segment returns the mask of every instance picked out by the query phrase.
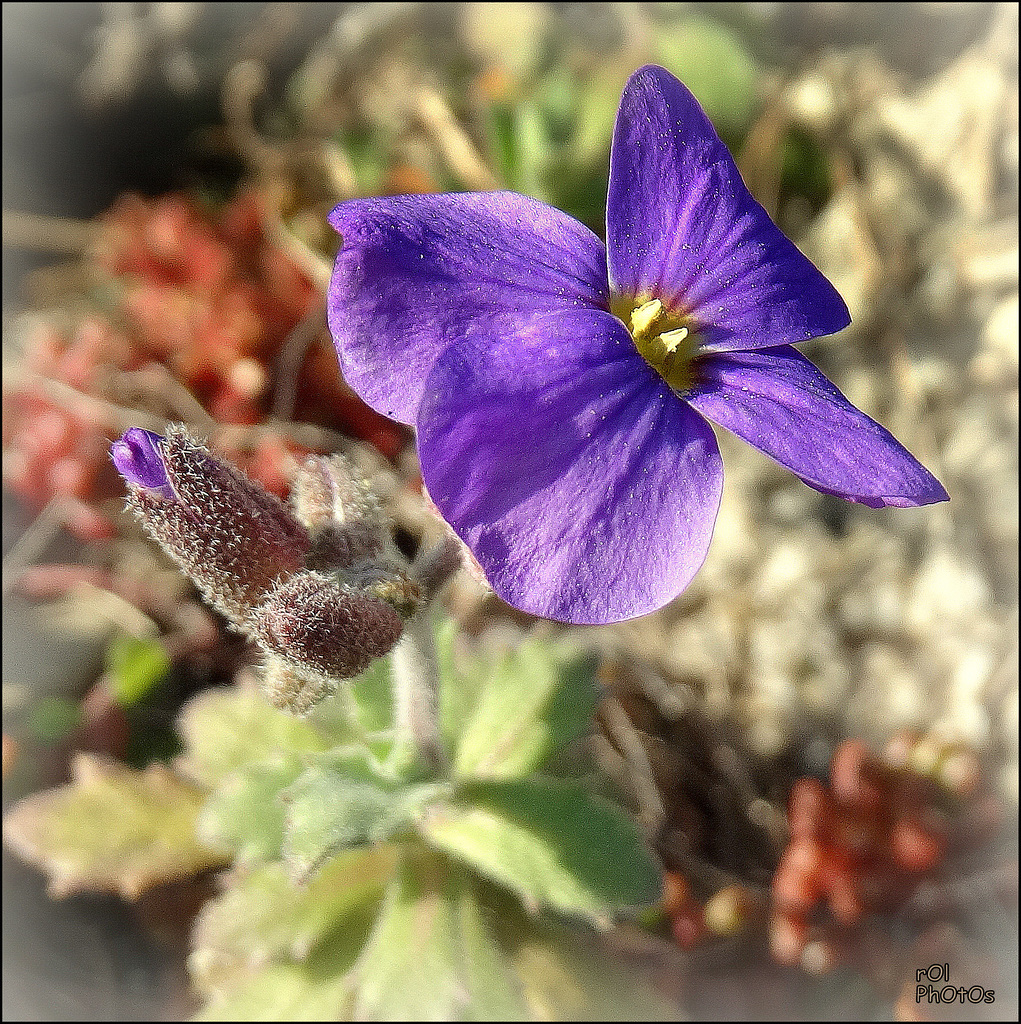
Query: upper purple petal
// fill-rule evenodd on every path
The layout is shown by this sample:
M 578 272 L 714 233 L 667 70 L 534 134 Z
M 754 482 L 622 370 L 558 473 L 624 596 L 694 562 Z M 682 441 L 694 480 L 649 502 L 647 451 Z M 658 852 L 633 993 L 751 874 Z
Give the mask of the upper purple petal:
M 684 398 L 709 419 L 732 431 L 790 470 L 815 489 L 874 507 L 893 506 L 908 507 L 948 500 L 946 489 L 883 427 L 853 406 L 811 362 L 792 348 L 786 346 L 749 352 L 714 353 L 699 360 L 699 387 Z
M 472 322 L 510 311 L 568 310 L 580 306 L 607 306 L 606 253 L 600 240 L 582 224 L 543 203 L 509 192 L 373 197 L 341 203 L 330 215 L 331 225 L 344 237 L 329 289 L 328 316 L 344 376 L 360 396 L 377 411 L 408 424 L 414 423 L 424 381 L 435 359 L 446 347 L 460 339 Z
M 658 298 L 677 312 L 691 316 L 702 329 L 702 347 L 711 350 L 747 349 L 793 343 L 839 331 L 851 321 L 845 304 L 831 284 L 779 229 L 749 193 L 731 156 L 690 91 L 661 67 L 647 66 L 634 73 L 624 89 L 613 135 L 607 208 L 607 241 L 610 285 L 615 292 L 629 296 Z
M 171 498 L 173 494 L 164 460 L 163 449 L 164 438 L 160 435 L 137 427 L 128 429 L 121 438 L 111 445 L 111 454 L 115 467 L 128 482 L 154 491 L 164 498 Z
M 418 417 L 418 443 L 424 481 L 435 504 L 472 551 L 498 596 L 532 614 L 575 623 L 605 623 L 638 616 L 664 606 L 686 587 L 706 557 L 719 505 L 724 472 L 711 426 L 686 406 L 642 360 L 622 324 L 606 312 L 578 307 L 557 313 L 531 312 L 476 323 L 463 344 L 441 353 L 428 377 Z

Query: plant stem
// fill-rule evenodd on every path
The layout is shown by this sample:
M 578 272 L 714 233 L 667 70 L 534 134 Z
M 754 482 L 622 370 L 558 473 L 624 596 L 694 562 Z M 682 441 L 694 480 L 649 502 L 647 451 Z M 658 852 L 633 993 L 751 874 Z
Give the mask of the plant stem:
M 460 541 L 448 532 L 436 546 L 417 557 L 412 567 L 412 575 L 422 588 L 424 597 L 423 605 L 407 623 L 403 636 L 391 654 L 391 670 L 394 699 L 394 713 L 396 736 L 395 755 L 401 761 L 408 755 L 416 757 L 434 771 L 446 765 L 447 755 L 442 744 L 439 726 L 439 673 L 432 622 L 429 607 L 437 594 L 461 564 Z
M 417 757 L 431 769 L 441 769 L 447 758 L 440 739 L 438 697 L 439 679 L 431 616 L 428 609 L 422 609 L 408 622 L 403 636 L 393 651 L 391 657 L 396 737 L 395 753 L 402 763 L 407 756 Z

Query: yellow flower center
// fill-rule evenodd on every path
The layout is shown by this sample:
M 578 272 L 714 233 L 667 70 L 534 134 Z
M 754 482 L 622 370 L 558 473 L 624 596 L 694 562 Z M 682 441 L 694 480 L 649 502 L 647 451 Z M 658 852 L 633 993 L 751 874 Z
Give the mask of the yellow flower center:
M 653 298 L 644 301 L 618 296 L 611 301 L 611 312 L 628 327 L 638 351 L 648 364 L 679 394 L 691 389 L 696 381 L 694 361 L 698 348 L 698 336 L 693 324 L 664 306 L 660 300 Z

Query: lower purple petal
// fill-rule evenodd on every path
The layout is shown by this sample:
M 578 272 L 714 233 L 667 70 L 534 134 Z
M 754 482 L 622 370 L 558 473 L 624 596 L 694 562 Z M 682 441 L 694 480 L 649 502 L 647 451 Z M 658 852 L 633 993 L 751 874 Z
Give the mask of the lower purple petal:
M 462 345 L 442 353 L 428 376 L 418 417 L 418 444 L 424 480 L 434 503 L 472 551 L 498 596 L 529 613 L 576 623 L 606 623 L 634 617 L 660 608 L 686 588 L 707 555 L 722 492 L 722 465 L 712 428 L 673 394 L 640 357 L 621 322 L 602 311 L 580 309 L 551 314 L 537 313 L 503 317 L 475 328 Z
M 810 361 L 789 346 L 707 355 L 698 362 L 699 386 L 684 399 L 709 419 L 736 434 L 800 477 L 805 483 L 818 490 L 873 507 L 895 506 L 908 507 L 948 500 L 946 489 L 883 427 L 853 406 Z
M 413 425 L 424 379 L 441 350 L 458 342 L 468 324 L 503 312 L 566 309 L 579 305 L 607 307 L 606 252 L 600 240 L 586 227 L 557 210 L 535 200 L 509 192 L 374 197 L 341 203 L 330 215 L 330 223 L 344 237 L 329 288 L 328 317 L 344 376 L 360 396 L 379 413 Z

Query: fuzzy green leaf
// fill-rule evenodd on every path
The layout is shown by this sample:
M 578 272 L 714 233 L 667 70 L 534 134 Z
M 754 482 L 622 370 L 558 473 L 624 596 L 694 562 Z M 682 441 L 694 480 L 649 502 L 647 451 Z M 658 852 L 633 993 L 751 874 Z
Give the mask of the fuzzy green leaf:
M 246 978 L 245 983 L 216 994 L 204 1008 L 191 1019 L 197 1021 L 338 1021 L 351 1019 L 352 992 L 348 976 L 344 971 L 321 973 L 302 963 L 271 964 Z
M 354 978 L 356 985 L 355 1013 L 356 1019 L 385 1020 L 525 1020 L 524 1007 L 503 955 L 490 934 L 474 896 L 460 872 L 451 872 L 447 863 L 427 855 L 406 861 L 393 881 L 375 929 L 359 961 Z
M 365 751 L 354 751 L 346 755 L 334 752 L 321 763 L 308 767 L 285 793 L 286 819 L 283 854 L 296 878 L 306 877 L 332 855 L 343 849 L 358 845 L 379 843 L 409 829 L 427 804 L 450 790 L 445 784 L 402 785 L 377 775 Z
M 349 683 L 351 699 L 355 707 L 356 719 L 360 727 L 370 734 L 393 728 L 392 686 L 390 676 L 390 657 L 374 661 L 368 669 Z
M 273 708 L 263 696 L 253 689 L 238 687 L 231 689 L 205 691 L 190 701 L 183 710 L 177 727 L 186 745 L 186 751 L 177 764 L 180 770 L 203 785 L 213 788 L 238 769 L 276 755 L 280 751 L 291 753 L 323 751 L 332 743 L 310 722 Z
M 527 908 L 551 907 L 560 911 L 584 916 L 603 926 L 617 910 L 654 901 L 660 892 L 660 871 L 632 821 L 617 807 L 594 796 L 577 783 L 533 777 L 525 780 L 474 784 L 460 791 L 456 800 L 447 805 L 434 807 L 418 826 L 429 844 L 465 862 L 481 873 L 517 893 Z
M 286 809 L 281 794 L 304 771 L 304 763 L 295 758 L 279 757 L 251 766 L 227 777 L 214 791 L 202 809 L 198 823 L 199 836 L 205 841 L 231 850 L 238 861 L 245 863 L 280 859 L 284 839 Z
M 224 852 L 197 839 L 196 821 L 203 794 L 164 766 L 153 764 L 142 773 L 115 761 L 81 753 L 74 762 L 72 783 L 33 795 L 19 802 L 4 819 L 4 832 L 9 843 L 26 860 L 40 867 L 49 877 L 49 892 L 58 897 L 84 891 L 109 891 L 133 900 L 153 885 L 185 877 L 225 861 Z
M 511 955 L 513 969 L 522 986 L 525 1000 L 534 1020 L 642 1021 L 685 1019 L 679 1005 L 657 988 L 644 957 L 639 963 L 627 963 L 611 948 L 605 948 L 595 936 L 555 927 L 542 927 L 533 923 Z M 669 973 L 675 977 L 680 974 L 681 965 L 677 963 Z
M 342 683 L 337 694 L 323 701 L 314 707 L 305 720 L 330 742 L 330 746 L 357 741 L 368 742 L 369 738 L 392 729 L 392 686 L 390 678 L 390 657 L 375 660 L 361 675 Z
M 440 685 L 438 698 L 440 732 L 446 749 L 450 751 L 456 750 L 461 735 L 472 714 L 478 698 L 481 678 L 485 675 L 485 667 L 466 658 L 459 657 L 460 652 L 456 649 L 457 624 L 453 619 L 439 618 L 435 625 L 435 647 Z
M 193 952 L 188 963 L 193 978 L 205 995 L 223 994 L 247 983 L 247 979 L 266 965 L 305 960 L 338 929 L 365 940 L 373 915 L 397 863 L 394 847 L 383 845 L 376 848 L 348 851 L 338 856 L 305 885 L 294 884 L 282 862 L 234 871 L 223 894 L 207 903 L 195 924 Z M 346 970 L 346 965 L 335 964 L 333 970 Z
M 456 750 L 454 769 L 456 776 L 498 779 L 523 778 L 542 766 L 553 753 L 591 729 L 592 717 L 599 698 L 595 681 L 593 660 L 549 643 L 534 639 L 523 644 L 491 671 L 480 674 L 483 680 L 473 711 L 464 725 Z

